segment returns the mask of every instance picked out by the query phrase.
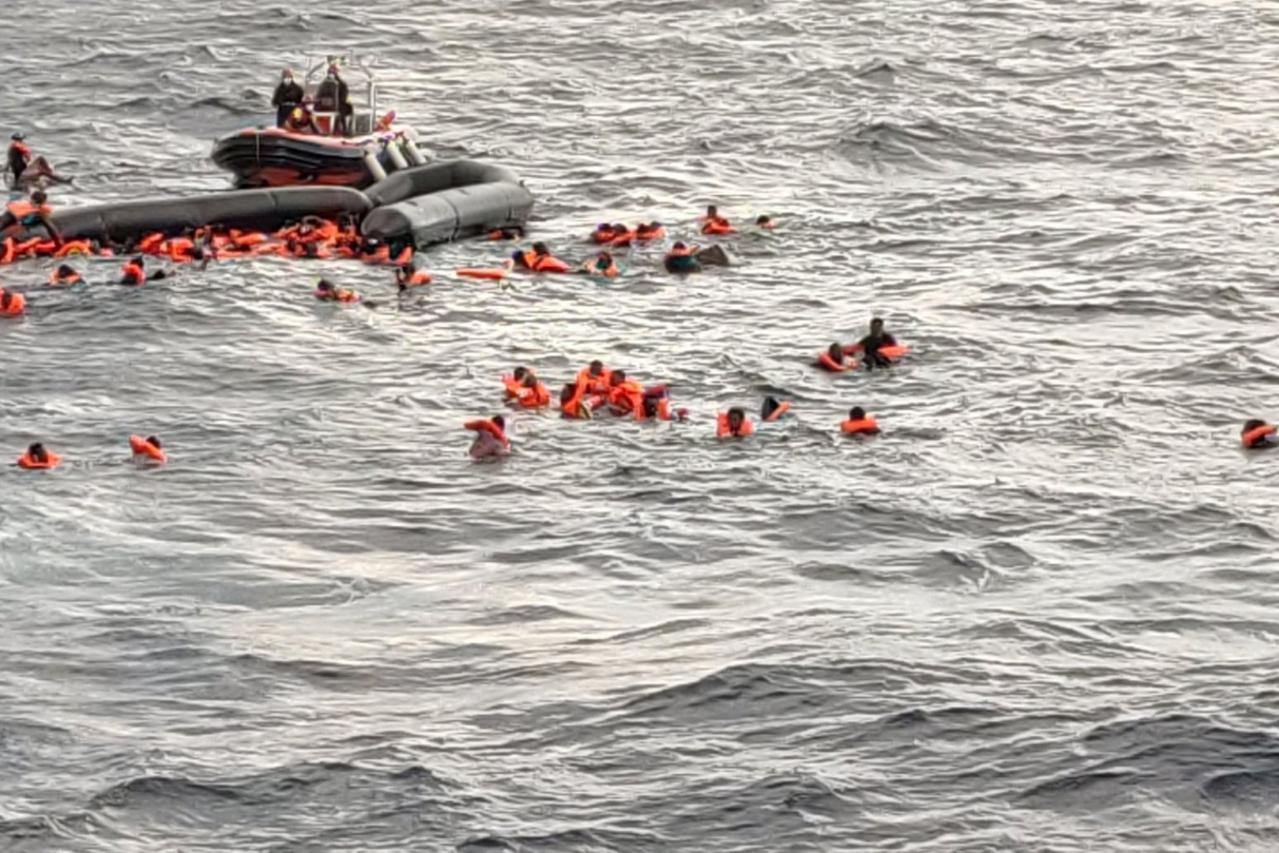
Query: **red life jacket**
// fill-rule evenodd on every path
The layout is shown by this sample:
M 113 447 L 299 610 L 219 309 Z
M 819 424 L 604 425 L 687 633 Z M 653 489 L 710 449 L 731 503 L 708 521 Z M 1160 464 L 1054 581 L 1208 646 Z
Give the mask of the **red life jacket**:
M 123 265 L 122 270 L 122 282 L 126 284 L 137 285 L 143 284 L 145 280 L 145 274 L 143 268 L 134 261 L 130 260 Z
M 865 434 L 879 434 L 881 431 L 873 417 L 867 416 L 858 420 L 845 419 L 841 424 L 841 432 L 852 435 Z
M 727 412 L 722 412 L 717 415 L 717 438 L 730 438 L 735 437 L 742 438 L 750 436 L 754 433 L 754 426 L 748 417 L 744 417 L 738 431 L 734 432 L 729 423 L 729 417 Z
M 1276 434 L 1276 427 L 1269 424 L 1264 424 L 1242 433 L 1241 439 L 1243 447 L 1247 449 L 1254 449 L 1265 446 L 1269 444 L 1265 439 Z

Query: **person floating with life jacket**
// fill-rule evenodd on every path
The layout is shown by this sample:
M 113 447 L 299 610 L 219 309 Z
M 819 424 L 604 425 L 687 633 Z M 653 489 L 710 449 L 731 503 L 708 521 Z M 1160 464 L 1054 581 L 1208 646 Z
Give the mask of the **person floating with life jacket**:
M 545 407 L 551 405 L 551 398 L 548 389 L 540 381 L 532 370 L 525 370 L 520 386 L 516 394 L 515 399 L 519 406 L 523 408 L 533 409 Z
M 153 271 L 148 275 L 145 270 L 145 261 L 143 255 L 138 255 L 124 263 L 121 269 L 121 278 L 118 283 L 122 285 L 140 286 L 147 281 L 155 281 L 167 278 L 168 274 L 162 270 Z
M 395 277 L 399 294 L 403 294 L 410 288 L 425 285 L 431 283 L 431 276 L 425 271 L 416 269 L 412 263 L 397 266 Z
M 591 236 L 591 240 L 595 243 L 601 245 L 610 245 L 619 235 L 618 226 L 605 222 L 597 225 Z
M 504 399 L 509 400 L 514 400 L 518 398 L 522 392 L 524 385 L 524 381 L 529 371 L 527 367 L 521 366 L 516 366 L 511 374 L 502 375 L 501 379 L 504 389 Z
M 610 373 L 607 397 L 607 402 L 610 412 L 617 416 L 630 416 L 641 417 L 643 409 L 643 389 L 640 384 L 627 378 L 626 373 L 622 370 L 615 370 Z
M 737 231 L 725 217 L 720 216 L 715 205 L 709 205 L 704 216 L 698 218 L 701 223 L 701 233 L 705 235 L 724 235 L 733 234 Z
M 560 410 L 562 418 L 571 419 L 591 419 L 594 411 L 588 402 L 585 387 L 579 382 L 565 384 L 561 390 L 560 399 Z
M 69 286 L 81 283 L 83 280 L 82 276 L 70 265 L 64 263 L 57 266 L 50 274 L 48 283 L 52 286 Z
M 702 267 L 696 256 L 697 247 L 691 247 L 680 241 L 676 241 L 663 260 L 665 270 L 671 273 L 682 274 L 700 272 Z
M 587 367 L 582 369 L 577 375 L 575 384 L 583 389 L 584 396 L 606 396 L 609 392 L 612 371 L 608 370 L 601 360 L 593 360 Z
M 828 349 L 820 354 L 814 364 L 819 368 L 831 372 L 843 372 L 854 369 L 856 365 L 856 360 L 846 357 L 845 348 L 836 342 L 831 344 Z
M 128 439 L 132 454 L 135 461 L 149 461 L 164 464 L 167 460 L 167 456 L 162 447 L 160 440 L 155 435 L 144 438 L 138 435 L 130 435 Z
M 522 226 L 517 225 L 513 226 L 506 226 L 494 229 L 490 231 L 485 235 L 485 239 L 492 241 L 508 241 L 520 239 L 525 235 L 525 231 Z
M 56 183 L 72 183 L 74 178 L 59 176 L 43 156 L 34 156 L 32 151 L 25 141 L 25 134 L 15 131 L 10 137 L 11 141 L 7 153 L 6 170 L 12 174 L 12 185 L 15 189 L 46 178 Z
M 865 413 L 864 409 L 860 407 L 854 407 L 849 410 L 848 417 L 840 424 L 841 432 L 847 435 L 878 435 L 882 432 L 875 419 Z
M 728 438 L 743 438 L 754 434 L 754 427 L 741 407 L 732 407 L 726 412 L 722 412 L 717 415 L 717 438 L 723 439 Z
M 512 254 L 511 258 L 515 267 L 533 272 L 552 273 L 561 273 L 568 272 L 572 269 L 567 263 L 551 254 L 545 243 L 535 242 L 529 250 L 517 251 Z
M 11 201 L 6 204 L 4 213 L 0 215 L 0 236 L 12 229 L 25 233 L 36 227 L 42 227 L 56 248 L 62 246 L 63 242 L 62 236 L 51 218 L 52 211 L 47 202 L 47 196 L 43 190 L 35 190 L 28 200 Z
M 843 348 L 843 354 L 848 355 L 861 354 L 863 363 L 869 371 L 877 367 L 890 367 L 894 359 L 900 358 L 905 352 L 905 348 L 899 344 L 894 336 L 885 332 L 883 319 L 876 317 L 870 321 L 869 333 L 854 344 Z
M 350 289 L 336 287 L 331 281 L 321 278 L 317 284 L 313 294 L 317 300 L 326 301 L 333 301 L 345 303 L 352 303 L 359 302 L 362 297 L 356 292 Z
M 1245 422 L 1241 431 L 1241 444 L 1246 449 L 1269 449 L 1279 443 L 1279 438 L 1276 434 L 1276 427 L 1262 420 L 1252 419 Z
M 763 402 L 761 412 L 761 422 L 775 422 L 781 419 L 791 408 L 791 403 L 788 401 L 780 401 L 772 396 L 767 396 Z
M 25 312 L 26 304 L 26 300 L 23 294 L 0 289 L 0 316 L 5 317 L 17 317 L 22 316 Z
M 645 242 L 666 237 L 666 232 L 664 226 L 658 221 L 655 220 L 649 223 L 642 223 L 637 226 L 634 232 L 634 239 L 639 242 Z
M 683 421 L 687 419 L 688 412 L 686 408 L 672 408 L 668 389 L 666 385 L 658 385 L 644 389 L 640 406 L 636 413 L 636 420 Z
M 289 116 L 303 102 L 304 92 L 301 86 L 295 82 L 292 70 L 285 68 L 281 75 L 281 80 L 274 92 L 271 103 L 277 110 L 276 127 L 284 127 Z
M 583 263 L 582 270 L 589 275 L 615 279 L 620 273 L 612 254 L 607 251 L 600 251 L 596 257 Z
M 767 215 L 759 215 L 755 221 L 756 228 L 765 231 L 773 231 L 776 227 L 775 222 Z
M 46 449 L 43 444 L 38 442 L 30 445 L 26 452 L 19 456 L 16 463 L 19 468 L 30 470 L 49 470 L 58 466 L 62 460 L 61 456 Z
M 476 436 L 467 453 L 475 460 L 499 458 L 510 454 L 511 444 L 505 433 L 505 418 L 501 415 L 495 415 L 491 419 L 470 421 L 464 424 L 464 428 L 476 432 Z

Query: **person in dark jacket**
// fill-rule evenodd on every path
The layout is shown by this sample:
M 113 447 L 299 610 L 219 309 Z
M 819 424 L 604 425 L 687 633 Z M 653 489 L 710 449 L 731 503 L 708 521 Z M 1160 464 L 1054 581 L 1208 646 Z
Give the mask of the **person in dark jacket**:
M 280 83 L 275 90 L 271 104 L 277 108 L 277 127 L 283 127 L 286 121 L 294 109 L 301 105 L 304 93 L 302 87 L 294 81 L 291 69 L 285 69 L 282 74 Z

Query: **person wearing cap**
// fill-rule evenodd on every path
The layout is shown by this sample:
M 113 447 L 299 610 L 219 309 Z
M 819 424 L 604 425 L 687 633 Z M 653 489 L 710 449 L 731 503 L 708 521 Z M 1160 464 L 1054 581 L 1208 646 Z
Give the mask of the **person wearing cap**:
M 43 177 L 58 183 L 70 183 L 72 179 L 58 176 L 44 157 L 38 156 L 33 157 L 30 147 L 25 144 L 25 135 L 20 132 L 13 132 L 10 137 L 11 142 L 7 152 L 7 169 L 12 175 L 12 184 L 14 188 L 31 183 Z
M 298 107 L 302 102 L 304 94 L 302 87 L 295 82 L 291 69 L 286 68 L 282 73 L 280 82 L 273 95 L 272 104 L 277 110 L 277 127 L 284 127 L 286 121 L 294 109 Z

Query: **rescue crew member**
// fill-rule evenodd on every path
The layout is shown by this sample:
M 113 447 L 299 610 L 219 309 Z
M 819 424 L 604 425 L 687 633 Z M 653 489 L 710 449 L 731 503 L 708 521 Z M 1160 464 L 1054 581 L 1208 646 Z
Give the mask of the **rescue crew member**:
M 354 113 L 347 84 L 341 79 L 337 64 L 329 64 L 325 80 L 320 83 L 316 93 L 316 101 L 321 111 L 335 113 L 336 117 L 333 127 L 333 135 L 345 137 L 349 135 L 349 125 L 348 118 Z
M 301 86 L 295 82 L 291 69 L 286 69 L 282 72 L 281 80 L 272 97 L 272 104 L 277 110 L 276 127 L 284 127 L 289 116 L 294 110 L 301 105 L 304 97 L 304 92 Z

